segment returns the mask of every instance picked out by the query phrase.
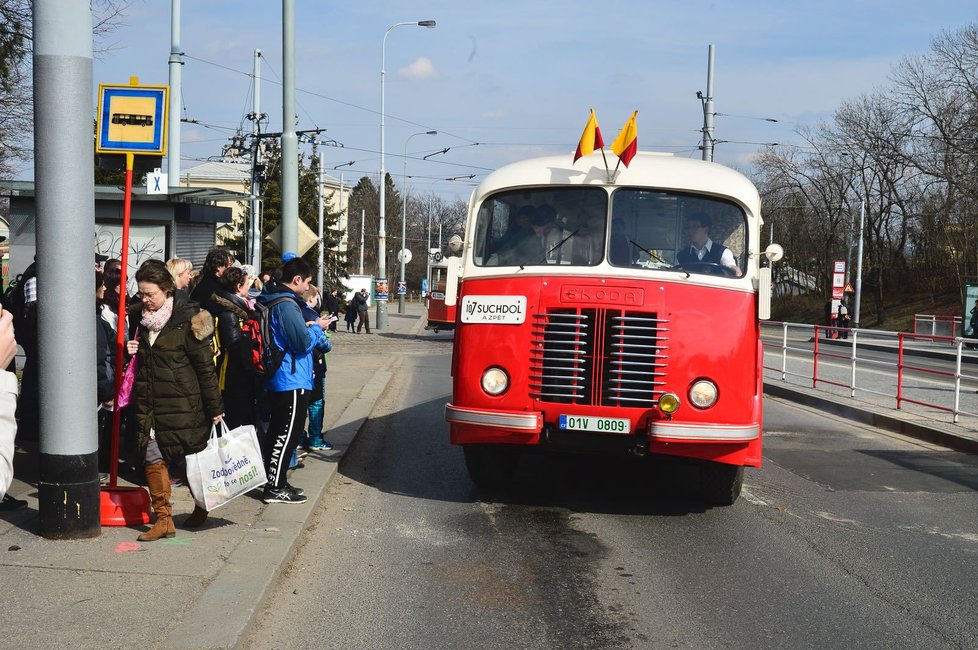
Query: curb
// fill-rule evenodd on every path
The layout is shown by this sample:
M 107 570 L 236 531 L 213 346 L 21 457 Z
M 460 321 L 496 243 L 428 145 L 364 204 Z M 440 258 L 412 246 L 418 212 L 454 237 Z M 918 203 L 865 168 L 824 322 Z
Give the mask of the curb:
M 341 453 L 311 453 L 306 462 L 318 456 L 317 467 L 307 476 L 316 477 L 303 482 L 307 493 L 318 495 L 299 507 L 265 506 L 255 522 L 253 530 L 230 552 L 222 568 L 197 598 L 193 599 L 184 616 L 166 631 L 162 644 L 166 648 L 229 648 L 238 646 L 249 632 L 253 622 L 283 570 L 293 558 L 300 537 L 338 471 L 339 464 L 393 376 L 391 368 L 398 358 L 392 357 L 376 370 L 360 392 L 347 406 L 330 427 L 330 439 Z M 221 622 L 215 626 L 216 615 Z
M 978 440 L 968 438 L 928 425 L 899 418 L 887 413 L 857 406 L 795 389 L 785 385 L 764 382 L 764 393 L 773 397 L 778 397 L 799 403 L 861 423 L 966 453 L 978 454 Z

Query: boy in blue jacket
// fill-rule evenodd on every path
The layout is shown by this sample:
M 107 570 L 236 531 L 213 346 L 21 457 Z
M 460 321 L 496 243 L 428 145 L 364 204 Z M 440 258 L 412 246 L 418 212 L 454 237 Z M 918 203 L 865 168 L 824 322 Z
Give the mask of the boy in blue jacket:
M 263 380 L 271 413 L 267 436 L 265 463 L 268 479 L 263 496 L 264 503 L 304 503 L 307 497 L 287 482 L 287 472 L 290 460 L 299 442 L 313 384 L 313 351 L 326 341 L 325 331 L 329 324 L 327 320 L 319 318 L 308 321 L 302 312 L 304 301 L 301 294 L 310 287 L 312 275 L 311 266 L 301 258 L 293 257 L 283 264 L 279 273 L 267 283 L 257 300 L 270 307 L 269 318 L 272 340 L 265 343 L 285 352 L 279 368 Z

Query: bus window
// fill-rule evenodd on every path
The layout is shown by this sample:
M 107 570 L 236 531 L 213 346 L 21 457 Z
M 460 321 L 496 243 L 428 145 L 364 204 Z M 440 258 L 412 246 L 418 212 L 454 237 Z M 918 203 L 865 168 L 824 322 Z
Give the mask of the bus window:
M 554 265 L 593 266 L 602 262 L 607 212 L 607 193 L 599 188 L 564 188 L 529 188 L 518 191 L 501 192 L 488 198 L 480 207 L 476 228 L 474 259 L 476 265 L 489 267 Z
M 746 260 L 746 219 L 743 210 L 734 203 L 717 198 L 672 192 L 623 188 L 613 194 L 608 253 L 609 262 L 615 266 L 685 270 L 691 273 L 722 275 L 733 277 L 742 275 Z

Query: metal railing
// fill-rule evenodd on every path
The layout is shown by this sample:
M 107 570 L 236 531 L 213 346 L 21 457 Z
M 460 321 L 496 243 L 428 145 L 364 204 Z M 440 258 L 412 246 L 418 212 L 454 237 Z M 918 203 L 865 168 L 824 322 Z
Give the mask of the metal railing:
M 914 335 L 921 335 L 953 337 L 961 330 L 962 320 L 960 316 L 940 316 L 925 314 L 915 314 L 914 319 Z
M 861 394 L 860 398 L 902 409 L 908 404 L 920 406 L 932 416 L 933 412 L 950 413 L 952 422 L 958 424 L 962 416 L 978 418 L 978 400 L 975 389 L 978 384 L 978 364 L 978 354 L 972 351 L 976 340 L 957 337 L 832 327 L 828 326 L 768 321 L 762 325 L 762 337 L 765 343 L 764 370 L 779 373 L 781 381 L 797 380 L 817 390 L 843 389 L 851 399 Z

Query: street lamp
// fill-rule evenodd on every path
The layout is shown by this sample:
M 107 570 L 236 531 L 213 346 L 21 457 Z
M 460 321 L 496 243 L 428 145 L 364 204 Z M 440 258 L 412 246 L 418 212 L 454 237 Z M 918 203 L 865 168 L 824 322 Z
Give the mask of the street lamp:
M 437 135 L 437 130 L 429 130 L 431 131 L 413 133 L 405 140 L 402 177 L 402 185 L 404 189 L 404 193 L 402 209 L 401 252 L 399 256 L 400 268 L 400 274 L 399 278 L 401 286 L 405 284 L 406 244 L 406 208 L 408 200 L 408 192 L 406 180 L 406 174 L 407 152 L 408 144 L 412 138 L 418 135 Z M 405 313 L 405 295 L 399 291 L 398 296 L 398 313 L 401 314 Z
M 382 43 L 381 92 L 380 152 L 379 222 L 378 245 L 378 280 L 386 281 L 386 259 L 385 204 L 386 184 L 385 161 L 385 69 L 386 43 L 387 37 L 391 31 L 398 27 L 405 26 L 419 26 L 433 29 L 436 25 L 435 20 L 412 21 L 393 24 L 386 30 Z M 375 324 L 376 330 L 387 329 L 387 298 L 382 299 L 378 297 Z

